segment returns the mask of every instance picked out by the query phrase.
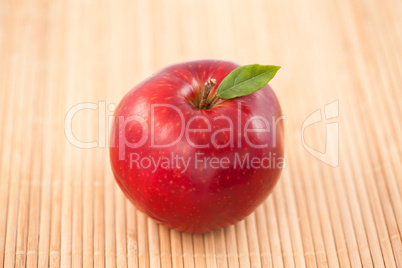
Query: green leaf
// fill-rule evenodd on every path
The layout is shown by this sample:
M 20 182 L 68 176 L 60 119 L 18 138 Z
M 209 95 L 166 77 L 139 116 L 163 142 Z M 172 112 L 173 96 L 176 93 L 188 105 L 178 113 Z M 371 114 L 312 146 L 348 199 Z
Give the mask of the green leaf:
M 247 65 L 239 67 L 234 70 L 225 77 L 220 84 L 216 92 L 217 97 L 224 99 L 230 99 L 242 96 L 248 95 L 264 87 L 275 75 L 280 68 L 279 66 L 269 65 L 264 65 L 255 64 L 251 65 Z

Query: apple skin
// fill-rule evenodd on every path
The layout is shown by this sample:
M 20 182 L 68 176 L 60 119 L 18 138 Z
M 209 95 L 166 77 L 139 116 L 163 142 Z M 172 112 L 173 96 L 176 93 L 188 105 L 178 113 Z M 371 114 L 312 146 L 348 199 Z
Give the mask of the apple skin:
M 250 159 L 254 157 L 261 158 L 271 154 L 279 158 L 284 156 L 284 129 L 282 119 L 277 123 L 275 132 L 249 132 L 246 140 L 244 125 L 252 116 L 261 116 L 271 123 L 273 116 L 276 120 L 283 115 L 278 101 L 269 85 L 249 95 L 228 100 L 219 100 L 216 106 L 202 111 L 194 106 L 206 80 L 215 78 L 217 82 L 210 95 L 211 97 L 221 81 L 233 70 L 240 66 L 231 62 L 212 60 L 204 60 L 176 64 L 163 69 L 133 88 L 122 100 L 116 109 L 111 134 L 110 160 L 115 179 L 127 198 L 141 211 L 161 224 L 180 231 L 195 233 L 202 233 L 233 224 L 243 219 L 255 210 L 268 196 L 277 182 L 282 169 L 275 166 L 271 168 L 259 168 L 234 166 L 236 154 L 241 157 L 248 153 Z M 162 157 L 170 157 L 172 153 L 186 159 L 193 159 L 186 171 L 183 166 L 175 168 L 152 167 L 147 169 L 137 164 L 130 165 L 130 157 L 131 153 L 144 157 L 158 159 Z M 154 139 L 156 144 L 168 144 L 174 141 L 179 141 L 166 148 L 153 148 L 150 137 L 140 146 L 128 146 L 121 142 L 121 138 L 133 143 L 139 142 L 145 133 L 144 126 L 134 120 L 122 127 L 117 123 L 119 118 L 127 119 L 131 115 L 141 116 L 147 124 L 149 137 L 151 132 L 151 123 L 154 123 Z M 201 155 L 200 159 L 207 157 L 228 158 L 231 162 L 223 168 L 210 165 L 204 166 L 205 161 L 196 166 L 194 165 L 195 154 Z M 226 145 L 230 138 L 229 131 L 223 131 L 212 137 L 215 132 L 230 127 L 229 121 L 215 118 L 224 115 L 232 121 L 234 132 L 234 146 L 229 145 L 223 148 L 216 148 L 211 141 L 211 136 L 217 145 Z M 151 105 L 168 104 L 178 108 L 185 119 L 184 125 L 177 109 L 159 107 L 154 110 L 153 121 L 151 119 Z M 211 124 L 211 132 L 204 131 L 207 127 L 205 120 L 198 118 L 189 124 L 189 120 L 196 116 L 204 116 Z M 187 131 L 188 135 L 181 135 L 186 123 L 189 129 L 201 129 L 201 131 Z M 248 129 L 258 128 L 260 120 L 254 120 L 249 125 Z M 257 148 L 252 144 L 268 144 L 267 148 Z M 195 148 L 194 144 L 199 145 L 209 145 L 208 148 Z M 276 135 L 276 147 L 271 144 L 273 135 Z M 124 158 L 119 159 L 121 150 L 125 152 Z M 241 112 L 237 111 L 241 104 Z

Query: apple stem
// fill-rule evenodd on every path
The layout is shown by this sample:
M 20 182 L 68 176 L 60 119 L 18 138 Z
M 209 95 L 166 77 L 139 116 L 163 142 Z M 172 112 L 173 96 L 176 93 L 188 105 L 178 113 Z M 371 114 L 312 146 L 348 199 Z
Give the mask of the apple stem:
M 207 106 L 208 109 L 210 107 L 217 101 L 218 97 L 215 93 L 209 102 Z
M 199 109 L 207 109 L 210 103 L 207 103 L 207 101 L 209 94 L 216 83 L 216 79 L 210 79 L 205 82 L 205 86 L 201 100 L 200 99 Z M 213 99 L 214 99 L 216 95 L 212 98 Z

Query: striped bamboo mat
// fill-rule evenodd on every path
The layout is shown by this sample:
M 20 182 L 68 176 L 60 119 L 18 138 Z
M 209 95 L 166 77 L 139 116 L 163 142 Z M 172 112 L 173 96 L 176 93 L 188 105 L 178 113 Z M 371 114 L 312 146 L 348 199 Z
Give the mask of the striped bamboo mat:
M 85 0 L 2 0 L 0 7 L 0 267 L 91 267 L 305 267 L 402 267 L 402 123 L 402 2 L 398 0 L 303 0 L 202 1 L 184 0 L 159 1 Z M 170 230 L 158 225 L 136 210 L 125 198 L 115 183 L 110 168 L 105 142 L 108 137 L 108 118 L 114 106 L 131 87 L 162 67 L 178 62 L 206 58 L 226 59 L 242 64 L 275 64 L 283 67 L 271 83 L 280 101 L 285 115 L 287 167 L 273 193 L 254 213 L 236 225 L 201 235 L 191 235 Z M 74 106 L 85 103 L 89 105 L 72 119 L 72 131 L 77 141 L 96 142 L 96 149 L 80 149 L 66 139 L 71 133 L 65 130 L 66 115 Z

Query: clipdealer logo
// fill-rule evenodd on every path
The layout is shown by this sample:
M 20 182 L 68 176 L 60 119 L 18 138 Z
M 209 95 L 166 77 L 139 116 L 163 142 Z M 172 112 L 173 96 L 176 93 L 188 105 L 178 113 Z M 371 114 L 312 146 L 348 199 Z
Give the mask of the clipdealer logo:
M 65 136 L 69 143 L 78 148 L 86 149 L 97 148 L 104 148 L 108 147 L 109 134 L 112 123 L 115 119 L 113 113 L 116 109 L 116 105 L 112 103 L 107 105 L 105 101 L 100 101 L 97 103 L 88 102 L 76 104 L 67 111 L 65 118 L 65 124 L 64 128 Z M 301 142 L 306 151 L 320 161 L 333 167 L 337 167 L 339 164 L 339 122 L 330 119 L 337 119 L 339 116 L 339 101 L 337 100 L 324 106 L 323 109 L 318 109 L 307 117 L 304 121 L 301 128 Z M 91 110 L 98 113 L 98 139 L 93 141 L 81 141 L 74 135 L 72 127 L 72 122 L 74 118 L 79 112 L 85 110 Z M 332 121 L 326 123 L 326 141 L 325 150 L 321 152 L 307 144 L 305 140 L 305 130 L 314 124 L 323 123 L 328 120 Z M 257 132 L 264 131 L 262 132 L 273 131 L 275 134 L 275 127 L 280 120 L 286 119 L 286 115 L 280 118 L 273 118 L 271 122 L 262 122 L 266 125 L 266 129 L 260 130 L 257 129 Z M 276 145 L 276 134 L 273 135 L 272 145 Z M 254 118 L 254 120 L 261 120 L 261 118 Z M 248 125 L 249 121 L 245 123 Z M 246 126 L 246 132 L 248 131 Z M 254 145 L 258 146 L 262 145 Z
M 318 109 L 310 115 L 307 118 L 303 123 L 301 132 L 302 134 L 301 138 L 302 144 L 306 151 L 319 160 L 324 163 L 328 164 L 329 166 L 336 167 L 339 165 L 339 121 L 326 123 L 326 143 L 325 150 L 322 152 L 319 151 L 306 144 L 305 139 L 304 133 L 307 128 L 312 125 L 323 122 L 322 113 L 321 109 Z M 340 101 L 336 100 L 324 106 L 325 121 L 339 117 L 339 102 Z

